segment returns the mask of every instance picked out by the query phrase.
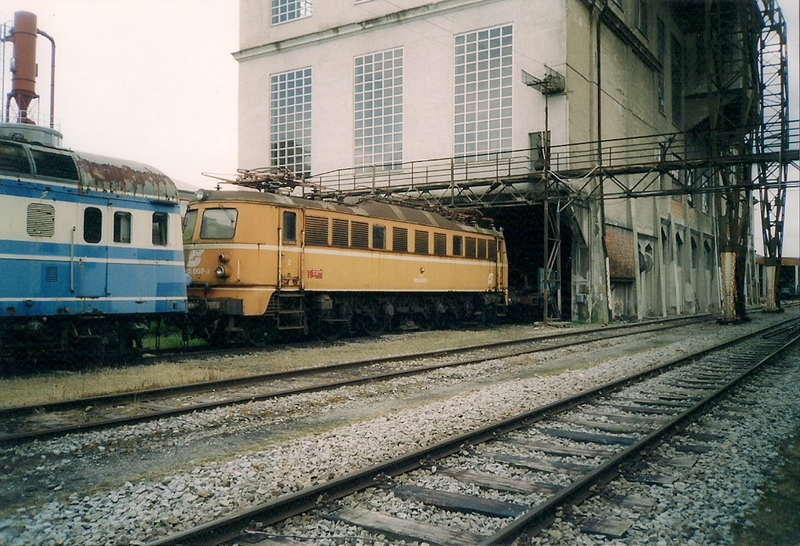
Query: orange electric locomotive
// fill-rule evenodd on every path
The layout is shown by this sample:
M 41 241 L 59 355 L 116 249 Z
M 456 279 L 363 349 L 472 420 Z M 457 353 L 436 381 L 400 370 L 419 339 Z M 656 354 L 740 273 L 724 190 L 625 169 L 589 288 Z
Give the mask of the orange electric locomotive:
M 411 325 L 426 329 L 493 318 L 507 303 L 507 265 L 503 234 L 496 230 L 456 222 L 433 212 L 368 199 L 351 205 L 329 200 L 294 197 L 276 189 L 274 185 L 255 184 L 262 190 L 199 191 L 197 200 L 188 204 L 184 225 L 184 248 L 187 272 L 193 279 L 188 291 L 191 320 L 195 333 L 216 344 L 242 340 L 258 345 L 268 343 L 282 332 L 297 332 L 331 338 L 358 330 L 375 336 L 390 328 Z

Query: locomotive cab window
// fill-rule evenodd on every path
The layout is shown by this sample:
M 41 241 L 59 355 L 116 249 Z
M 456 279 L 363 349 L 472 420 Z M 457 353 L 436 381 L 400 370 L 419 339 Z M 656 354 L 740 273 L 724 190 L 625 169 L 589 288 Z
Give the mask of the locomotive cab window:
M 235 233 L 238 216 L 238 209 L 232 209 L 220 208 L 218 209 L 208 209 L 204 211 L 203 216 L 200 235 L 202 239 L 232 239 Z
M 283 211 L 283 218 L 282 241 L 285 244 L 297 244 L 297 215 L 295 212 Z
M 0 171 L 23 174 L 30 174 L 31 170 L 30 165 L 23 148 L 21 145 L 14 143 L 0 142 Z
M 98 243 L 102 238 L 102 213 L 100 209 L 91 207 L 85 209 L 84 213 L 83 236 L 85 242 L 90 243 Z
M 158 246 L 166 246 L 168 242 L 168 214 L 160 212 L 153 213 L 152 232 L 152 244 Z
M 373 249 L 386 250 L 386 227 L 381 225 L 372 225 L 372 237 L 373 241 L 372 246 Z
M 189 210 L 185 215 L 183 225 L 183 241 L 186 243 L 191 242 L 194 236 L 195 229 L 197 220 L 198 212 L 197 210 Z
M 114 212 L 114 242 L 123 243 L 131 243 L 132 219 L 131 214 L 127 212 Z

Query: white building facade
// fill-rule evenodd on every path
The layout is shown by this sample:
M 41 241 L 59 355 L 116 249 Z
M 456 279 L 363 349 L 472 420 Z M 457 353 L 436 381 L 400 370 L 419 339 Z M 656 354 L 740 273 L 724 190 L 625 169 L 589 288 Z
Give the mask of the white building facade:
M 618 0 L 294 0 L 240 0 L 240 50 L 233 55 L 239 63 L 239 165 L 245 169 L 280 165 L 307 176 L 349 167 L 400 171 L 405 163 L 436 158 L 480 159 L 502 152 L 527 149 L 548 130 L 552 146 L 689 130 L 706 118 L 705 102 L 691 98 L 706 86 L 700 39 L 674 1 Z M 564 315 L 574 319 L 598 320 L 608 309 L 612 314 L 640 318 L 713 311 L 719 308 L 718 257 L 712 199 L 679 195 L 612 201 L 600 206 L 573 207 L 564 222 L 572 234 L 565 255 Z M 564 76 L 565 91 L 546 97 L 529 84 L 550 74 Z M 653 175 L 652 183 L 667 188 L 678 187 L 687 180 Z M 624 175 L 617 181 L 628 185 L 641 184 L 643 176 Z M 566 180 L 575 187 L 586 185 L 586 180 Z

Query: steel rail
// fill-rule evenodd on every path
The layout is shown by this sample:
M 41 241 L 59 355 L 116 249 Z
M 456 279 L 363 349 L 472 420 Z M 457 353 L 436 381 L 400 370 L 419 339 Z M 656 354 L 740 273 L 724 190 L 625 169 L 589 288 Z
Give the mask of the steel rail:
M 240 377 L 133 391 L 38 404 L 0 407 L 0 419 L 15 417 L 46 411 L 56 411 L 74 409 L 99 404 L 111 405 L 160 397 L 207 391 L 224 388 L 236 388 L 268 380 L 283 379 L 328 371 L 407 360 L 433 358 L 485 349 L 496 348 L 578 336 L 610 331 L 632 329 L 644 326 L 665 324 L 669 328 L 679 327 L 686 323 L 701 322 L 713 319 L 708 313 L 689 317 L 677 317 L 599 327 L 579 331 L 563 332 L 541 336 L 533 336 L 525 338 L 408 354 L 393 355 L 371 359 L 308 367 L 289 371 L 273 372 Z M 209 354 L 231 354 L 230 349 Z M 197 356 L 191 352 L 178 355 L 184 357 L 192 357 Z
M 605 479 L 615 474 L 620 466 L 638 456 L 642 451 L 655 444 L 682 424 L 700 412 L 776 356 L 800 340 L 800 335 L 779 347 L 710 394 L 689 408 L 667 421 L 660 427 L 614 455 L 592 471 L 563 489 L 533 510 L 516 519 L 509 525 L 503 528 L 482 543 L 486 545 L 509 544 L 525 530 L 535 526 L 554 514 L 558 508 L 570 503 L 572 499 L 580 498 L 588 492 L 592 486 L 602 483 Z
M 665 321 L 643 324 L 639 323 L 560 334 L 491 343 L 460 348 L 334 364 L 227 380 L 209 382 L 91 398 L 85 398 L 57 403 L 0 409 L 0 419 L 19 418 L 36 413 L 73 410 L 88 407 L 108 406 L 129 403 L 143 403 L 180 394 L 208 392 L 215 389 L 248 386 L 264 382 L 336 371 L 342 371 L 352 368 L 373 366 L 383 363 L 434 358 L 492 348 L 498 348 L 563 338 L 600 334 L 596 339 L 572 341 L 453 362 L 416 367 L 409 369 L 375 374 L 354 379 L 331 381 L 314 385 L 273 391 L 266 393 L 225 398 L 221 400 L 151 411 L 137 415 L 100 419 L 95 421 L 61 426 L 43 430 L 4 434 L 0 432 L 0 446 L 14 445 L 76 433 L 140 423 L 202 411 L 300 394 L 305 394 L 419 374 L 434 370 L 475 364 L 491 360 L 560 349 L 580 344 L 659 331 L 668 328 L 676 328 L 709 319 L 706 315 L 672 322 L 664 326 Z M 618 333 L 607 335 L 609 331 Z
M 676 367 L 766 333 L 790 322 L 796 322 L 798 318 L 792 318 L 779 324 L 766 327 L 739 338 L 656 365 L 639 372 L 514 416 L 447 439 L 432 446 L 403 455 L 373 466 L 235 513 L 163 538 L 148 542 L 146 546 L 217 544 L 236 538 L 255 519 L 266 527 L 374 485 L 386 476 L 394 476 L 415 470 L 428 463 L 456 453 L 465 447 L 482 443 L 550 417 L 591 400 L 660 374 Z M 555 510 L 555 503 L 548 509 L 534 509 L 534 516 L 521 516 L 508 531 L 489 538 L 486 544 L 501 543 L 515 532 L 527 527 Z M 561 504 L 580 493 L 578 486 L 570 486 L 557 496 Z M 639 442 L 644 447 L 651 444 L 668 432 L 656 430 Z M 590 473 L 594 483 L 608 473 L 599 469 Z M 692 407 L 692 414 L 701 410 L 709 402 L 699 402 Z M 628 457 L 613 456 L 614 469 Z

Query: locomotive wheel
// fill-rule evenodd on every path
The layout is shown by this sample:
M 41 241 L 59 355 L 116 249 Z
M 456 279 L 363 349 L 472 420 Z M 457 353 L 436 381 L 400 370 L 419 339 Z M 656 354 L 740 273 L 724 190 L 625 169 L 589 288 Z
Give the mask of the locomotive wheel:
M 380 318 L 367 315 L 363 315 L 359 317 L 358 322 L 360 329 L 367 335 L 371 337 L 379 337 L 385 332 L 388 325 L 388 320 L 385 318 Z
M 220 324 L 220 320 L 218 319 L 203 327 L 202 337 L 207 340 L 207 342 L 210 346 L 218 348 L 223 348 L 228 346 L 230 342 L 224 330 Z
M 390 320 L 381 307 L 375 304 L 371 304 L 364 312 L 357 315 L 356 320 L 358 327 L 367 335 L 373 337 L 377 337 L 383 334 L 389 325 Z
M 245 328 L 245 332 L 249 343 L 257 347 L 264 347 L 273 343 L 276 337 L 276 329 L 273 322 L 259 319 L 256 319 L 249 322 Z

